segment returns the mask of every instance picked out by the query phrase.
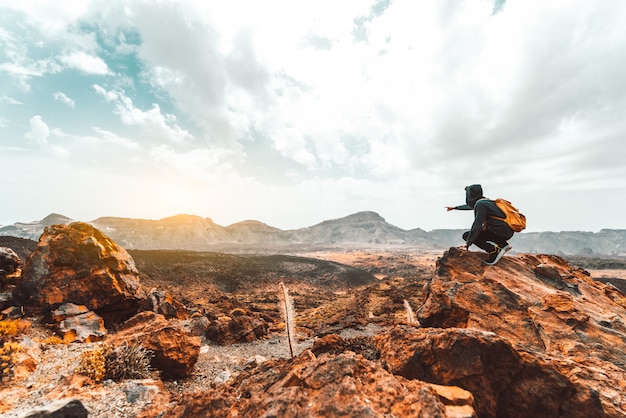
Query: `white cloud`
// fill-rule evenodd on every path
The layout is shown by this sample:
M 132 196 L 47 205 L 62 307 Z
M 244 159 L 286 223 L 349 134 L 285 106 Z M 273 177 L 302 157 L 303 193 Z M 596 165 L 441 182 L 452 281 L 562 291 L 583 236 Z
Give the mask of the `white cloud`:
M 101 75 L 107 75 L 111 73 L 106 63 L 99 57 L 83 52 L 73 52 L 73 53 L 61 56 L 59 60 L 69 68 L 76 69 L 88 74 Z
M 153 142 L 160 142 L 165 140 L 177 143 L 181 143 L 193 139 L 193 137 L 190 132 L 180 127 L 176 122 L 176 116 L 172 114 L 162 114 L 158 104 L 154 104 L 151 109 L 144 111 L 134 106 L 132 99 L 127 96 L 121 91 L 108 91 L 104 88 L 98 85 L 93 85 L 92 88 L 109 103 L 114 104 L 114 113 L 119 117 L 121 122 L 126 125 L 139 128 L 145 138 Z
M 0 97 L 0 102 L 9 104 L 14 105 L 22 105 L 23 103 L 13 98 L 3 95 L 4 96 Z
M 106 101 L 108 104 L 117 100 L 119 96 L 115 91 L 108 91 L 103 87 L 99 85 L 95 84 L 91 86 L 96 92 L 98 94 L 103 97 Z
M 40 115 L 36 115 L 31 118 L 29 122 L 30 130 L 24 134 L 26 139 L 33 141 L 41 145 L 47 144 L 50 134 L 50 130 L 47 124 L 45 123 Z
M 62 103 L 72 108 L 75 108 L 75 101 L 64 94 L 63 92 L 58 91 L 52 94 L 55 101 Z
M 96 127 L 93 127 L 94 131 L 107 143 L 121 146 L 129 150 L 137 150 L 140 148 L 138 143 L 128 138 L 122 137 L 112 132 Z
M 65 26 L 84 13 L 92 2 L 88 1 L 78 2 L 71 0 L 57 0 L 53 1 L 45 0 L 29 0 L 17 2 L 9 1 L 3 3 L 1 7 L 20 11 L 25 13 L 30 17 L 36 19 L 37 23 L 48 30 L 57 31 L 65 29 Z

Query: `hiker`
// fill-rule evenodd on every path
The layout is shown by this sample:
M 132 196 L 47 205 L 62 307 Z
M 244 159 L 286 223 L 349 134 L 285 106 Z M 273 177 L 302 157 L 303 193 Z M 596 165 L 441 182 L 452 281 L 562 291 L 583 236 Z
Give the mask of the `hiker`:
M 466 204 L 452 207 L 446 206 L 447 211 L 456 210 L 474 210 L 475 217 L 470 231 L 464 232 L 462 236 L 466 243 L 464 247 L 468 250 L 472 243 L 488 253 L 488 258 L 484 261 L 488 265 L 494 265 L 499 261 L 502 256 L 512 248 L 508 241 L 513 236 L 514 232 L 512 228 L 502 219 L 506 217 L 505 213 L 491 200 L 484 197 L 482 188 L 480 184 L 476 184 L 465 187 L 466 195 Z

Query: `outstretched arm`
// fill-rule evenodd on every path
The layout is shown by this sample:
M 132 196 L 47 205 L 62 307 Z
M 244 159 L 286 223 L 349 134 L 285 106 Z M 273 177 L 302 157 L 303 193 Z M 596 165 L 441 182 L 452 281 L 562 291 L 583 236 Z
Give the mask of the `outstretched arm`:
M 446 206 L 447 211 L 456 210 L 472 210 L 473 208 L 466 204 L 462 204 L 464 205 L 453 206 L 455 207 L 450 206 Z

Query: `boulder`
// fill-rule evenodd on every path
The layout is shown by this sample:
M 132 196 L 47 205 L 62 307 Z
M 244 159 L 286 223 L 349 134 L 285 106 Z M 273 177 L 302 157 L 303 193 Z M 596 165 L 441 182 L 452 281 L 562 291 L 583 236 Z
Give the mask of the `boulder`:
M 146 349 L 152 351 L 154 355 L 151 362 L 151 366 L 161 371 L 164 377 L 169 378 L 187 377 L 191 374 L 200 354 L 201 339 L 185 329 L 182 325 L 166 320 L 162 315 L 147 311 L 138 314 L 123 323 L 119 331 L 107 338 L 107 342 L 114 347 L 124 344 L 138 343 Z
M 0 247 L 0 278 L 5 276 L 16 272 L 22 263 L 22 261 L 18 255 L 11 248 L 7 247 Z
M 337 355 L 327 354 L 317 357 L 306 351 L 294 360 L 268 360 L 215 388 L 210 388 L 194 394 L 185 395 L 178 405 L 165 413 L 164 417 L 242 417 L 253 416 L 296 417 L 300 416 L 319 417 L 380 417 L 385 416 L 408 417 L 475 417 L 471 394 L 460 388 L 448 390 L 415 380 L 408 380 L 400 376 L 395 376 L 384 369 L 377 363 L 349 351 Z
M 85 306 L 103 318 L 108 327 L 127 319 L 136 313 L 146 295 L 139 282 L 139 275 L 131 256 L 109 238 L 93 227 L 85 223 L 76 222 L 68 225 L 54 225 L 45 228 L 37 247 L 24 266 L 22 277 L 15 295 L 28 307 L 41 310 L 46 313 L 64 303 L 72 303 Z
M 138 311 L 151 311 L 162 315 L 166 318 L 173 318 L 186 319 L 188 316 L 186 307 L 180 302 L 174 299 L 170 294 L 165 291 L 156 289 L 151 289 L 146 298 L 143 302 Z
M 88 411 L 80 400 L 76 399 L 61 399 L 52 402 L 42 407 L 34 409 L 25 413 L 22 418 L 86 418 L 90 415 Z
M 451 247 L 437 262 L 435 274 L 424 288 L 424 303 L 418 313 L 419 322 L 428 329 L 398 332 L 386 342 L 380 342 L 381 358 L 392 371 L 407 377 L 447 385 L 456 385 L 473 392 L 479 416 L 626 416 L 626 364 L 623 353 L 626 342 L 626 297 L 614 287 L 593 280 L 586 271 L 573 267 L 557 256 L 524 254 L 517 257 L 507 256 L 494 266 L 485 265 L 481 254 Z
M 92 311 L 90 311 L 83 305 L 78 305 L 67 303 L 59 306 L 52 314 L 53 319 L 59 323 L 59 330 L 63 336 L 64 342 L 69 343 L 76 341 L 79 342 L 94 342 L 103 340 L 107 332 L 104 326 L 104 320 Z
M 201 337 L 205 337 L 208 328 L 210 324 L 210 320 L 205 316 L 199 316 L 191 318 L 187 323 L 186 327 L 192 334 Z
M 418 312 L 419 322 L 426 327 L 450 327 L 473 328 L 492 332 L 535 350 L 556 355 L 576 355 L 596 357 L 620 365 L 624 364 L 623 349 L 626 344 L 626 297 L 614 287 L 595 281 L 583 270 L 572 267 L 561 258 L 550 255 L 535 255 L 525 254 L 518 257 L 504 257 L 496 266 L 486 266 L 478 253 L 451 248 L 437 262 L 436 272 L 426 288 L 425 303 Z
M 24 315 L 23 309 L 20 307 L 14 306 L 10 306 L 8 307 L 3 309 L 0 313 L 0 319 L 15 319 L 22 318 Z M 4 306 L 1 304 L 0 302 L 0 306 Z
M 474 396 L 477 415 L 481 417 L 546 417 L 563 416 L 560 412 L 567 411 L 567 417 L 578 417 L 603 416 L 603 407 L 595 388 L 577 379 L 570 378 L 568 373 L 553 365 L 549 358 L 514 348 L 510 342 L 491 333 L 477 330 L 452 328 L 448 329 L 417 329 L 413 327 L 396 327 L 389 332 L 377 337 L 377 346 L 381 354 L 381 361 L 390 372 L 407 378 L 439 384 L 458 386 L 471 392 Z
M 221 345 L 225 345 L 243 342 L 251 342 L 267 334 L 267 325 L 264 320 L 255 315 L 236 308 L 231 315 L 233 316 L 225 316 L 219 317 L 215 320 L 210 322 L 206 331 L 206 338 Z

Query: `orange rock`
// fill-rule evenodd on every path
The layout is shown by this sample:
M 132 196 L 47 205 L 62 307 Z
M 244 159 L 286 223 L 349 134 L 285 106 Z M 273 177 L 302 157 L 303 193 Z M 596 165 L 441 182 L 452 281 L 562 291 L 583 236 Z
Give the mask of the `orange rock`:
M 306 416 L 315 417 L 359 417 L 363 416 L 432 417 L 447 418 L 465 416 L 469 418 L 475 416 L 471 405 L 465 405 L 469 415 L 457 415 L 460 409 L 448 408 L 442 401 L 436 390 L 430 384 L 393 375 L 378 364 L 352 352 L 348 351 L 337 355 L 324 354 L 317 358 L 306 352 L 294 360 L 267 361 L 250 371 L 245 371 L 226 387 L 219 390 L 213 389 L 185 396 L 177 406 L 166 413 L 165 417 L 240 417 L 263 416 L 290 417 Z
M 419 322 L 432 330 L 423 330 L 410 337 L 425 342 L 397 345 L 408 336 L 403 333 L 393 337 L 395 354 L 387 347 L 381 356 L 390 367 L 403 375 L 447 385 L 457 385 L 473 392 L 479 416 L 563 416 L 565 410 L 568 416 L 626 416 L 624 353 L 626 349 L 626 300 L 614 287 L 594 281 L 584 270 L 573 267 L 557 256 L 524 254 L 518 257 L 505 256 L 496 266 L 486 266 L 480 254 L 451 248 L 437 261 L 436 272 L 425 288 L 425 302 L 418 313 Z M 523 405 L 541 405 L 542 411 Z M 468 339 L 467 334 L 481 332 Z
M 85 306 L 103 317 L 107 326 L 123 321 L 136 313 L 141 303 L 145 298 L 145 294 L 139 282 L 139 275 L 131 256 L 104 234 L 86 223 L 77 222 L 67 225 L 54 225 L 46 228 L 40 239 L 37 247 L 26 262 L 16 295 L 29 309 L 45 313 L 63 303 L 72 303 Z
M 118 333 L 109 336 L 106 341 L 113 346 L 117 346 L 127 343 L 139 342 L 145 349 L 153 351 L 154 355 L 151 364 L 154 368 L 161 370 L 166 377 L 185 377 L 190 375 L 200 353 L 201 342 L 200 338 L 185 330 L 183 326 L 171 321 L 166 320 L 163 316 L 147 310 L 136 315 L 124 323 Z
M 267 334 L 267 323 L 254 314 L 239 314 L 231 318 L 232 317 L 219 317 L 216 321 L 211 321 L 206 330 L 206 337 L 210 340 L 222 345 L 226 345 L 241 342 L 251 342 Z

